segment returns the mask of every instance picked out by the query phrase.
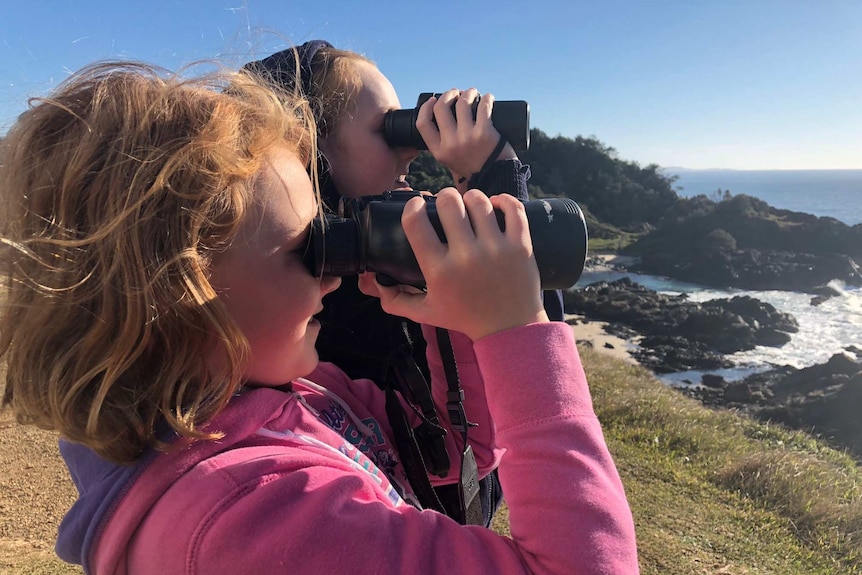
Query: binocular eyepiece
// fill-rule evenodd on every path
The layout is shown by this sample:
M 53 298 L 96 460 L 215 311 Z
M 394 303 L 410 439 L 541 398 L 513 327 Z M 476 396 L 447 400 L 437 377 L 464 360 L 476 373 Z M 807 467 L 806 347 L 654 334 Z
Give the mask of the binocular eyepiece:
M 529 104 L 525 101 L 495 101 L 492 110 L 492 123 L 500 134 L 512 145 L 515 150 L 528 150 L 530 141 Z M 427 146 L 416 127 L 416 120 L 418 115 L 419 107 L 432 96 L 439 97 L 440 94 L 429 93 L 420 94 L 415 108 L 389 111 L 384 118 L 384 137 L 389 147 L 408 147 L 421 150 L 426 150 Z M 473 102 L 473 116 L 475 120 L 479 98 Z
M 304 262 L 314 276 L 346 276 L 368 271 L 378 272 L 378 281 L 390 285 L 401 284 L 424 288 L 425 281 L 414 254 L 401 226 L 401 216 L 406 202 L 417 195 L 425 199 L 429 218 L 441 241 L 446 241 L 435 207 L 435 197 L 408 191 L 389 191 L 382 195 L 340 200 L 339 216 L 331 215 L 313 220 Z M 524 202 L 542 289 L 549 290 L 566 289 L 575 285 L 583 271 L 587 253 L 587 229 L 583 214 L 575 202 L 567 198 L 552 198 Z M 497 211 L 499 226 L 504 229 L 503 214 Z

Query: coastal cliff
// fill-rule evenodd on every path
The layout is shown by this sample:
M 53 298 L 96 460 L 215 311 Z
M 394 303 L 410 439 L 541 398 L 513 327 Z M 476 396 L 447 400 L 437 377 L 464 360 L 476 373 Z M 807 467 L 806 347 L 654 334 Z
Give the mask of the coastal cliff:
M 841 294 L 829 283 L 836 280 L 845 286 L 862 286 L 862 223 L 851 227 L 835 219 L 776 208 L 759 199 L 718 189 L 713 194 L 683 198 L 674 186 L 677 179 L 655 164 L 644 166 L 620 158 L 615 150 L 593 137 L 551 137 L 533 128 L 530 148 L 520 158 L 531 167 L 530 192 L 532 197 L 569 197 L 580 205 L 587 219 L 591 253 L 611 253 L 629 256 L 625 271 L 663 277 L 724 290 L 785 291 L 809 294 L 812 307 Z M 652 291 L 629 280 L 595 285 L 582 284 L 564 294 L 566 313 L 589 322 L 607 322 L 606 331 L 631 343 L 631 358 L 658 375 L 691 370 L 718 371 L 734 365 L 727 355 L 756 346 L 785 346 L 797 329 L 796 320 L 789 314 L 753 297 L 735 297 L 720 301 L 698 303 Z M 839 408 L 843 404 L 859 405 L 853 394 L 861 379 L 854 374 L 832 371 L 842 360 L 828 361 L 813 371 L 800 371 L 790 366 L 777 365 L 757 379 L 730 382 L 711 372 L 682 389 L 705 403 L 742 409 L 769 420 L 824 434 L 834 443 L 862 455 L 862 436 L 857 440 L 855 411 Z M 411 167 L 411 182 L 415 188 L 434 190 L 450 184 L 448 174 L 425 153 Z M 782 381 L 809 381 L 804 391 Z
M 781 290 L 817 293 L 831 280 L 838 280 L 848 285 L 862 286 L 862 274 L 856 262 L 862 260 L 862 225 L 849 226 L 834 219 L 777 209 L 756 198 L 743 196 L 731 196 L 715 201 L 703 196 L 681 199 L 656 223 L 656 227 L 623 250 L 626 254 L 639 257 L 639 263 L 631 270 L 716 287 L 730 287 L 753 290 Z

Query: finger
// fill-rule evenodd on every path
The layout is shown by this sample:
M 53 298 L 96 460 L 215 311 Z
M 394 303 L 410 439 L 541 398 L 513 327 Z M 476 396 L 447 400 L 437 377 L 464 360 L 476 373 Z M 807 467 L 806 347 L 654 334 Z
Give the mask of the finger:
M 446 188 L 438 193 L 435 201 L 437 214 L 448 243 L 450 249 L 461 249 L 476 239 L 460 193 L 455 188 Z
M 453 132 L 456 128 L 456 119 L 452 112 L 452 106 L 459 97 L 459 90 L 455 89 L 451 89 L 441 94 L 434 106 L 434 116 L 436 120 L 438 128 L 441 133 L 446 132 Z
M 411 199 L 405 204 L 401 218 L 402 228 L 423 274 L 432 268 L 436 260 L 445 256 L 448 248 L 441 241 L 430 221 L 427 212 L 427 202 L 419 196 Z
M 358 275 L 358 286 L 361 292 L 369 296 L 381 298 L 381 288 L 385 287 L 379 285 L 375 279 L 375 273 L 365 272 Z
M 433 153 L 439 146 L 441 138 L 438 128 L 434 122 L 434 107 L 437 101 L 436 97 L 432 96 L 421 105 L 417 114 L 416 125 L 417 129 L 425 142 L 429 150 Z
M 475 189 L 471 189 L 464 194 L 463 199 L 474 233 L 477 238 L 500 238 L 502 234 L 493 206 L 490 200 L 481 190 Z
M 458 99 L 455 110 L 456 114 L 457 124 L 460 126 L 472 126 L 475 122 L 473 117 L 472 108 L 474 102 L 479 98 L 479 94 L 476 88 L 470 88 L 462 93 Z
M 421 292 L 415 293 L 401 290 L 398 286 L 386 287 L 388 286 L 379 286 L 381 308 L 388 314 L 402 317 L 406 317 L 418 323 L 427 323 L 426 319 L 423 315 L 426 294 Z
M 500 194 L 489 198 L 493 207 L 503 213 L 504 218 L 505 230 L 504 235 L 511 240 L 516 241 L 527 246 L 532 246 L 529 225 L 524 204 L 519 200 L 513 196 L 506 194 Z
M 477 126 L 484 127 L 489 124 L 493 126 L 492 118 L 493 106 L 495 99 L 492 93 L 486 93 L 482 95 L 477 108 L 476 115 L 476 122 Z

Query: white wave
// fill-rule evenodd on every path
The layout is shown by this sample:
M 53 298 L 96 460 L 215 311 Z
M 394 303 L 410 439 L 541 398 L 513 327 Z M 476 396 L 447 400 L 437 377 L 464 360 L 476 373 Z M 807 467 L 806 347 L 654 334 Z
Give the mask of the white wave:
M 811 305 L 811 295 L 788 292 L 750 292 L 751 296 L 771 304 L 781 311 L 786 312 L 795 317 L 799 325 L 799 331 L 791 336 L 791 342 L 781 347 L 769 347 L 761 346 L 749 351 L 735 354 L 730 358 L 735 362 L 744 363 L 788 365 L 801 368 L 824 362 L 849 346 L 862 347 L 862 293 L 858 290 L 844 290 L 840 295 L 830 298 L 818 306 Z
M 620 272 L 596 274 L 603 276 L 580 284 L 603 280 L 613 281 L 627 275 L 635 282 L 662 293 L 672 294 L 687 293 L 690 301 L 701 303 L 712 300 L 747 295 L 772 305 L 778 310 L 791 314 L 799 323 L 799 331 L 791 335 L 790 342 L 780 347 L 760 346 L 752 350 L 737 353 L 728 357 L 739 366 L 722 374 L 729 380 L 737 379 L 754 371 L 760 371 L 774 365 L 790 365 L 798 369 L 825 362 L 834 355 L 852 346 L 862 349 L 862 288 L 847 286 L 836 280 L 828 285 L 837 291 L 838 295 L 827 299 L 818 306 L 811 305 L 813 295 L 786 291 L 767 291 L 719 290 L 653 276 Z M 688 379 L 695 382 L 700 381 L 700 372 L 687 372 L 671 376 L 675 380 Z

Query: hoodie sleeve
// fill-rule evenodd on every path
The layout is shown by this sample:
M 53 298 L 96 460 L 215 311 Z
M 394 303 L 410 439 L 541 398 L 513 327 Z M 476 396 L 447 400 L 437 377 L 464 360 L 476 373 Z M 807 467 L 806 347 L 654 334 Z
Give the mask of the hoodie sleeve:
M 349 573 L 488 574 L 637 574 L 638 570 L 634 526 L 624 491 L 595 415 L 570 326 L 552 323 L 521 327 L 484 338 L 475 344 L 477 362 L 486 379 L 489 410 L 497 425 L 497 442 L 503 450 L 499 471 L 509 507 L 511 539 L 479 526 L 463 526 L 443 515 L 392 501 L 366 473 L 358 473 L 346 461 L 328 460 L 310 449 L 304 457 L 279 460 L 278 451 L 261 448 L 258 456 L 237 461 L 237 465 L 201 466 L 174 486 L 150 515 L 152 548 L 138 547 L 131 556 L 145 562 L 152 552 L 181 538 L 173 536 L 165 542 L 164 531 L 190 533 L 181 547 L 170 552 L 187 573 Z

